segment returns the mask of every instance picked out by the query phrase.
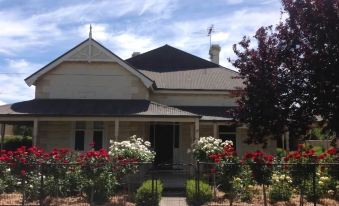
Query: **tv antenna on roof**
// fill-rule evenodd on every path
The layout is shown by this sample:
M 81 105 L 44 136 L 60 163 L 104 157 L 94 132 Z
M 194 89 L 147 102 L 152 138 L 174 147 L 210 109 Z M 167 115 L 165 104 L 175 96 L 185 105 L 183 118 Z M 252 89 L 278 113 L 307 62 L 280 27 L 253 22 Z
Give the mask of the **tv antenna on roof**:
M 209 26 L 207 30 L 208 32 L 207 36 L 209 36 L 210 40 L 210 45 L 211 47 L 212 33 L 216 32 L 215 31 L 213 23 L 210 27 Z

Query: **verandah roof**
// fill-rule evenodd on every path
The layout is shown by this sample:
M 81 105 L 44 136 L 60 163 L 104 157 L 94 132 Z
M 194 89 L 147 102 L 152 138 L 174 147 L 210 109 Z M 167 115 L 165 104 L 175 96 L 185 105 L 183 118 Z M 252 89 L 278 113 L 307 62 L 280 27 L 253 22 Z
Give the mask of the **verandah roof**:
M 71 116 L 91 116 L 95 117 L 136 116 L 180 117 L 200 117 L 198 115 L 172 107 L 171 107 L 147 100 L 109 100 L 87 99 L 35 99 L 33 100 L 25 101 L 7 105 L 0 106 L 0 116 L 18 116 L 16 117 L 24 116 L 64 116 L 66 117 Z

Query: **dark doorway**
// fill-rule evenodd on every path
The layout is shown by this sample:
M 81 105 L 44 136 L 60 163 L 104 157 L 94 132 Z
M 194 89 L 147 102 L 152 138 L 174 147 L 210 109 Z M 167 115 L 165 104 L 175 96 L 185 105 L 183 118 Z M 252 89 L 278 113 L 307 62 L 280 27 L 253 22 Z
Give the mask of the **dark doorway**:
M 164 164 L 172 164 L 173 160 L 173 149 L 174 129 L 174 125 L 165 125 L 157 124 L 155 125 L 151 125 L 150 132 L 152 146 L 154 149 L 156 153 L 155 161 L 155 165 Z

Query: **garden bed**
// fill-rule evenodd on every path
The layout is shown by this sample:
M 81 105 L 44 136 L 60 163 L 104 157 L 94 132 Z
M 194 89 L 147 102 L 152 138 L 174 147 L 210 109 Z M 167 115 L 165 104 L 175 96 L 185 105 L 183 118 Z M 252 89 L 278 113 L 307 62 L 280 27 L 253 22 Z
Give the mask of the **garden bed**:
M 64 206 L 75 205 L 86 206 L 90 206 L 90 203 L 87 202 L 85 198 L 79 196 L 76 196 L 72 197 L 64 197 L 60 198 L 54 197 L 46 197 L 43 204 L 46 205 L 53 205 Z M 6 194 L 6 193 L 0 195 L 0 205 L 21 205 L 22 203 L 22 194 L 18 193 L 14 193 Z M 124 194 L 118 194 L 113 197 L 111 197 L 108 202 L 100 205 L 104 206 L 134 206 L 135 204 L 128 201 L 128 196 Z M 28 202 L 24 204 L 26 205 L 39 205 L 39 201 L 31 201 L 33 202 Z
M 254 195 L 252 200 L 248 202 L 242 202 L 238 200 L 233 201 L 233 206 L 253 206 L 264 205 L 264 201 L 262 196 L 260 193 L 260 188 L 256 188 L 255 195 Z M 291 201 L 282 201 L 273 203 L 271 202 L 268 204 L 271 206 L 299 206 L 300 204 L 300 196 L 298 195 L 293 195 L 290 200 Z M 224 197 L 224 193 L 220 192 L 217 192 L 217 195 L 216 200 L 210 202 L 205 205 L 210 206 L 229 206 L 230 204 L 229 200 Z M 333 199 L 325 198 L 321 198 L 318 203 L 317 201 L 317 206 L 337 206 L 339 205 L 339 201 L 337 201 Z M 304 199 L 304 206 L 313 206 L 314 204 L 313 202 L 309 202 L 308 203 L 306 199 Z

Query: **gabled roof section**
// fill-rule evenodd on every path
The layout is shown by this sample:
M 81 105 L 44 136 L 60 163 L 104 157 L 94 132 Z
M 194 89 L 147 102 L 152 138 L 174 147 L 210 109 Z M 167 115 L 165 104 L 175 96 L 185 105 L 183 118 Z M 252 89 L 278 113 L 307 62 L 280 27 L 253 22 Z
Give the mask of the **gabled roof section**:
M 132 65 L 136 68 L 140 70 L 144 70 L 156 72 L 168 72 L 179 71 L 192 70 L 206 68 L 211 68 L 220 67 L 220 65 L 214 63 L 206 60 L 199 57 L 173 47 L 166 44 L 166 45 L 144 53 L 128 59 L 126 61 Z
M 88 38 L 70 50 L 48 64 L 42 68 L 25 79 L 26 84 L 29 86 L 34 85 L 37 80 L 42 76 L 53 69 L 57 66 L 63 62 L 72 61 L 77 61 L 98 62 L 116 62 L 124 68 L 139 78 L 147 88 L 151 87 L 153 85 L 153 81 L 135 68 L 127 62 L 122 59 L 116 55 L 108 49 L 93 39 L 92 38 Z

